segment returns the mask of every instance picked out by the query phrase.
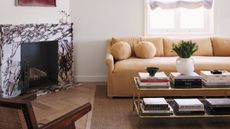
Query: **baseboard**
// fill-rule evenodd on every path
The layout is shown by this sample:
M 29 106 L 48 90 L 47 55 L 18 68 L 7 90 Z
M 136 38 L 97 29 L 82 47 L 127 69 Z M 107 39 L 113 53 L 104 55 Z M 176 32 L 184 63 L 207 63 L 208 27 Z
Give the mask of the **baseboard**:
M 96 75 L 92 76 L 82 75 L 76 75 L 74 78 L 76 83 L 77 82 L 106 82 L 107 80 L 107 76 L 105 75 Z

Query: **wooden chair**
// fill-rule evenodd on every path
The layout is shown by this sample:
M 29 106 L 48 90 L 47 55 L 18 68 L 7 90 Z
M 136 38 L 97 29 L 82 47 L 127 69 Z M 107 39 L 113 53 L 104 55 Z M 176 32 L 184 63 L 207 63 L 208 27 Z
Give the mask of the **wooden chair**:
M 38 126 L 33 110 L 32 106 L 29 100 L 24 100 L 29 98 L 11 99 L 6 99 L 0 98 L 0 129 L 75 129 L 75 121 L 77 120 L 87 113 L 91 110 L 91 104 L 89 103 L 85 104 L 82 106 L 58 118 L 42 126 L 43 127 L 38 127 Z

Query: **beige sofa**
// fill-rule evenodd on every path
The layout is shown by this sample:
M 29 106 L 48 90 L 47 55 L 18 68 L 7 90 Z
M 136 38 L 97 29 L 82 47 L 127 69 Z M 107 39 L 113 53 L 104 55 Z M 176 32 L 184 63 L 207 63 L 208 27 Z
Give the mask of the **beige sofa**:
M 154 66 L 159 67 L 161 71 L 165 71 L 167 73 L 171 72 L 176 71 L 175 63 L 177 58 L 178 58 L 174 52 L 171 52 L 172 43 L 177 42 L 181 40 L 191 40 L 197 43 L 199 47 L 199 50 L 193 54 L 193 58 L 195 63 L 195 71 L 198 72 L 202 70 L 220 69 L 229 70 L 230 72 L 230 38 L 216 37 L 189 38 L 185 39 L 160 37 L 132 37 L 130 38 L 117 38 L 118 41 L 125 41 L 129 43 L 131 47 L 132 51 L 132 57 L 124 60 L 115 61 L 111 52 L 111 45 L 112 45 L 111 41 L 112 40 L 108 41 L 107 48 L 106 62 L 108 70 L 107 91 L 107 95 L 110 97 L 131 97 L 134 89 L 134 84 L 133 77 L 138 75 L 136 74 L 141 71 L 145 71 L 145 68 L 149 66 Z M 152 42 L 155 46 L 157 50 L 155 57 L 148 59 L 136 58 L 134 51 L 134 45 L 139 43 L 141 41 L 148 41 Z

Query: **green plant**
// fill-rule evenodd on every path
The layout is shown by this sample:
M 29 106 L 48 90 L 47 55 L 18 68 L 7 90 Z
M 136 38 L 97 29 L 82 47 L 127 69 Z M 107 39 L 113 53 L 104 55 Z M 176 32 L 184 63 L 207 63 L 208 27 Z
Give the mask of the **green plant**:
M 173 43 L 172 47 L 172 51 L 176 52 L 179 57 L 184 58 L 190 58 L 192 54 L 198 50 L 198 45 L 190 40 L 191 41 L 186 41 L 182 40 L 181 42 L 177 43 Z

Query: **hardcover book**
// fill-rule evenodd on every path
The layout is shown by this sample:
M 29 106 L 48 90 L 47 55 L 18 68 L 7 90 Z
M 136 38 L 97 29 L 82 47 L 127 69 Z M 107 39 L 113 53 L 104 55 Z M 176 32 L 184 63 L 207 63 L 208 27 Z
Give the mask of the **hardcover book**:
M 174 79 L 176 80 L 171 80 L 172 86 L 172 87 L 177 88 L 201 88 L 202 87 L 202 83 L 201 79 Z
M 141 80 L 169 80 L 169 77 L 163 72 L 158 72 L 154 75 L 156 76 L 150 76 L 149 73 L 145 72 L 138 72 L 138 76 L 140 79 Z
M 217 83 L 221 82 L 219 83 L 225 83 L 229 82 L 230 84 L 230 73 L 227 71 L 222 71 L 222 74 L 213 74 L 209 71 L 201 71 L 200 74 L 203 80 L 204 80 L 208 83 L 212 83 L 212 82 Z
M 175 103 L 175 107 L 176 111 L 180 111 L 184 112 L 189 111 L 187 112 L 192 111 L 204 111 L 204 107 L 203 103 L 200 103 L 202 102 L 198 99 L 188 98 L 190 99 L 174 99 Z
M 212 108 L 221 108 L 226 107 L 230 108 L 230 99 L 228 98 L 209 98 L 204 100 L 206 101 L 208 106 Z
M 173 115 L 173 111 L 170 105 L 169 108 L 170 109 L 164 110 L 146 110 L 145 111 L 144 106 L 141 102 L 141 111 L 142 115 L 148 116 L 153 115 L 160 116 L 164 116 Z
M 170 75 L 169 75 L 172 80 L 177 79 L 200 79 L 200 75 L 196 74 L 198 73 L 193 72 L 192 74 L 188 75 L 181 74 L 177 72 L 171 72 Z
M 170 84 L 170 82 L 169 81 L 165 82 L 141 82 L 139 78 L 138 77 L 137 82 L 140 87 L 155 87 L 162 88 L 163 87 L 168 88 Z
M 168 108 L 168 104 L 166 100 L 164 99 L 166 98 L 143 98 L 143 103 L 145 106 L 149 106 L 147 105 L 152 106 L 167 106 Z

